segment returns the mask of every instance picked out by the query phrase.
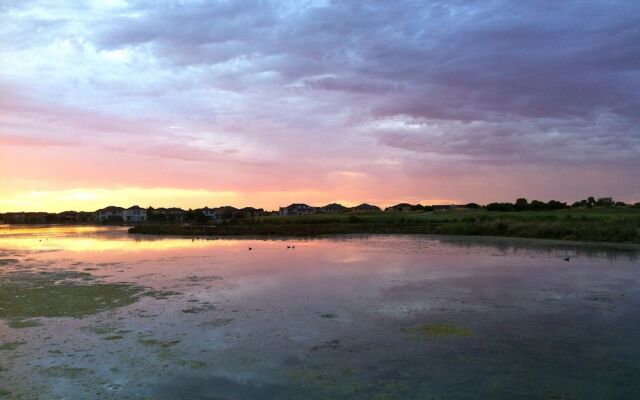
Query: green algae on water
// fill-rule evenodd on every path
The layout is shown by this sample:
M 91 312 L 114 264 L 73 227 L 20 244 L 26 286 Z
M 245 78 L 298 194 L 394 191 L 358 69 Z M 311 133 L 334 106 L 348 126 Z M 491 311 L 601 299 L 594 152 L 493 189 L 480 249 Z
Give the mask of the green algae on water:
M 68 317 L 74 317 L 79 318 L 102 311 L 128 305 L 137 301 L 144 289 L 140 287 L 125 283 L 108 283 L 94 282 L 94 277 L 87 273 L 72 271 L 56 271 L 54 272 L 16 272 L 7 274 L 0 277 L 0 318 Z
M 324 313 L 319 315 L 321 316 L 320 317 L 327 319 L 332 319 L 337 318 L 337 315 L 334 313 Z
M 152 339 L 139 339 L 138 342 L 143 345 L 146 346 L 158 346 L 162 348 L 165 348 L 172 347 L 180 343 L 180 340 L 166 341 L 162 341 L 155 339 L 150 338 Z
M 292 371 L 290 379 L 296 388 L 301 398 L 322 398 L 326 399 L 341 398 L 351 398 L 361 393 L 364 389 L 362 380 L 355 376 L 344 376 L 340 374 L 338 370 L 332 368 L 302 367 Z
M 177 361 L 178 365 L 191 368 L 192 369 L 201 369 L 206 367 L 207 365 L 206 363 L 201 361 L 195 360 L 181 360 Z
M 0 351 L 9 350 L 14 350 L 18 348 L 20 346 L 26 343 L 27 342 L 21 341 L 19 342 L 13 342 L 1 343 L 0 346 Z
M 80 328 L 83 331 L 85 331 L 99 335 L 104 335 L 116 333 L 120 333 L 122 332 L 118 332 L 119 328 L 117 325 L 89 325 L 91 326 L 87 326 Z
M 47 368 L 43 368 L 42 371 L 44 374 L 50 377 L 57 378 L 76 379 L 84 375 L 90 371 L 86 369 L 73 367 L 67 364 L 63 364 L 59 365 L 53 366 Z
M 165 290 L 149 290 L 144 293 L 145 296 L 152 297 L 158 300 L 162 300 L 167 299 L 171 296 L 175 296 L 183 294 L 181 292 Z
M 419 338 L 444 337 L 468 337 L 473 336 L 473 333 L 468 329 L 445 323 L 435 323 L 431 324 L 425 324 L 413 327 L 405 328 L 400 329 L 404 333 L 411 334 Z
M 106 340 L 119 340 L 124 338 L 124 336 L 120 335 L 110 335 L 112 336 L 107 336 L 101 339 Z
M 43 325 L 40 321 L 32 319 L 13 319 L 8 321 L 8 326 L 14 329 L 19 329 L 37 327 Z
M 211 321 L 205 322 L 198 325 L 199 326 L 218 327 L 227 325 L 233 321 L 233 319 L 223 318 L 218 318 Z

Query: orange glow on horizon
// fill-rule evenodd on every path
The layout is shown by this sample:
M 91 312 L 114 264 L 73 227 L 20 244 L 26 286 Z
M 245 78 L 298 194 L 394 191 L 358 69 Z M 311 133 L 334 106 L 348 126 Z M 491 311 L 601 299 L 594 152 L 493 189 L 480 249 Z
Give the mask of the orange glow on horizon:
M 261 192 L 251 193 L 245 192 L 166 188 L 129 188 L 97 189 L 80 189 L 37 191 L 29 191 L 14 193 L 0 193 L 0 212 L 59 212 L 71 210 L 78 211 L 93 211 L 111 205 L 126 207 L 137 205 L 144 207 L 179 207 L 184 209 L 230 205 L 237 207 L 253 206 L 267 210 L 274 210 L 294 202 L 306 203 L 315 206 L 320 206 L 335 202 L 350 207 L 365 202 L 384 207 L 402 202 L 429 204 L 451 204 L 460 202 L 456 200 L 446 199 L 416 200 L 412 199 L 378 200 L 374 199 L 338 199 L 330 197 L 331 193 L 309 190 L 285 192 Z

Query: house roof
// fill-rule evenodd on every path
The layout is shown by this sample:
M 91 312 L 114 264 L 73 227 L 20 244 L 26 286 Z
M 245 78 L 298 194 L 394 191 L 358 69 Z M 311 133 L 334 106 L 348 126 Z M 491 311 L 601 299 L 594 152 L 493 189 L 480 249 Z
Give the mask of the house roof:
M 404 208 L 408 207 L 410 208 L 414 206 L 408 203 L 400 203 L 390 207 L 388 207 L 392 209 L 399 208 Z
M 162 207 L 154 210 L 154 212 L 159 213 L 172 213 L 185 212 L 183 209 L 175 207 L 168 208 L 164 208 Z
M 373 210 L 380 210 L 380 208 L 378 206 L 372 205 L 365 203 L 364 203 L 354 207 L 354 209 Z
M 108 212 L 119 211 L 123 211 L 124 209 L 124 208 L 116 206 L 109 206 L 102 209 L 97 210 L 97 212 Z
M 302 203 L 293 203 L 288 206 L 284 208 L 314 208 L 306 204 Z
M 135 205 L 133 206 L 128 208 L 127 210 L 145 210 L 144 208 L 137 206 L 139 205 Z
M 228 206 L 228 205 L 226 206 L 222 206 L 215 209 L 215 210 L 220 211 L 233 211 L 231 212 L 239 211 L 238 209 L 232 206 Z
M 340 204 L 336 203 L 333 203 L 326 205 L 322 207 L 320 207 L 324 209 L 331 208 L 337 208 L 346 209 L 346 207 Z

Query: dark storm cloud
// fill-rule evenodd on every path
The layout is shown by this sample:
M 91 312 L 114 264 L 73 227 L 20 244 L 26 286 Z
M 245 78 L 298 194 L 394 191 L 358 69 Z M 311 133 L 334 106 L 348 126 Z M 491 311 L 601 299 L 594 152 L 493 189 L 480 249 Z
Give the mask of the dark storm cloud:
M 301 84 L 311 89 L 345 92 L 344 101 L 349 101 L 349 94 L 370 93 L 369 99 L 359 106 L 370 111 L 372 120 L 400 115 L 421 120 L 481 121 L 504 124 L 491 133 L 476 133 L 489 141 L 516 122 L 543 119 L 557 121 L 557 127 L 569 138 L 562 145 L 571 146 L 571 140 L 588 140 L 593 133 L 582 128 L 605 115 L 616 120 L 617 131 L 606 134 L 637 138 L 640 118 L 640 2 L 551 1 L 529 2 L 334 2 L 329 5 L 306 3 L 301 8 L 285 2 L 242 1 L 238 2 L 208 2 L 186 5 L 159 6 L 144 2 L 134 7 L 133 16 L 123 16 L 100 24 L 96 42 L 107 49 L 148 44 L 157 56 L 181 68 L 189 64 L 217 64 L 236 59 L 247 59 L 251 68 L 228 72 L 231 77 L 268 71 L 278 74 L 280 85 Z M 529 135 L 546 134 L 531 122 Z M 504 150 L 496 141 L 495 152 Z M 393 140 L 382 140 L 392 146 Z
M 139 1 L 92 11 L 92 18 L 83 21 L 84 12 L 35 13 L 16 19 L 27 6 L 15 8 L 9 2 L 0 2 L 0 9 L 8 10 L 14 42 L 48 40 L 50 36 L 73 39 L 84 53 L 91 46 L 97 53 L 124 50 L 149 63 L 131 71 L 149 78 L 147 86 L 134 82 L 134 93 L 186 94 L 174 101 L 173 111 L 190 120 L 204 120 L 209 114 L 237 116 L 236 120 L 228 118 L 226 127 L 243 124 L 233 135 L 268 147 L 275 144 L 264 132 L 278 132 L 279 153 L 326 155 L 328 142 L 343 159 L 354 146 L 353 159 L 396 157 L 400 154 L 437 155 L 454 160 L 501 164 L 570 163 L 621 159 L 626 163 L 640 158 L 640 1 L 388 1 L 384 2 L 243 0 L 239 1 Z M 99 87 L 115 88 L 131 84 L 123 76 Z M 93 76 L 85 81 L 97 87 L 101 76 Z M 313 147 L 305 144 L 322 136 Z M 337 147 L 348 139 L 352 140 L 342 149 Z M 114 99 L 125 92 L 112 92 Z M 152 103 L 152 94 L 143 100 Z

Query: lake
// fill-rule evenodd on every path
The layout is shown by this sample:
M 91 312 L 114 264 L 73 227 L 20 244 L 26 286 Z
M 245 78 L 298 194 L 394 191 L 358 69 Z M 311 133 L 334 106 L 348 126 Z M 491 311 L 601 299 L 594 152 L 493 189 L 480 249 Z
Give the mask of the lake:
M 310 239 L 196 239 L 129 235 L 124 227 L 15 227 L 1 226 L 0 231 L 0 397 L 24 399 L 428 399 L 640 399 L 640 263 L 637 252 L 524 240 L 415 236 L 356 236 Z

